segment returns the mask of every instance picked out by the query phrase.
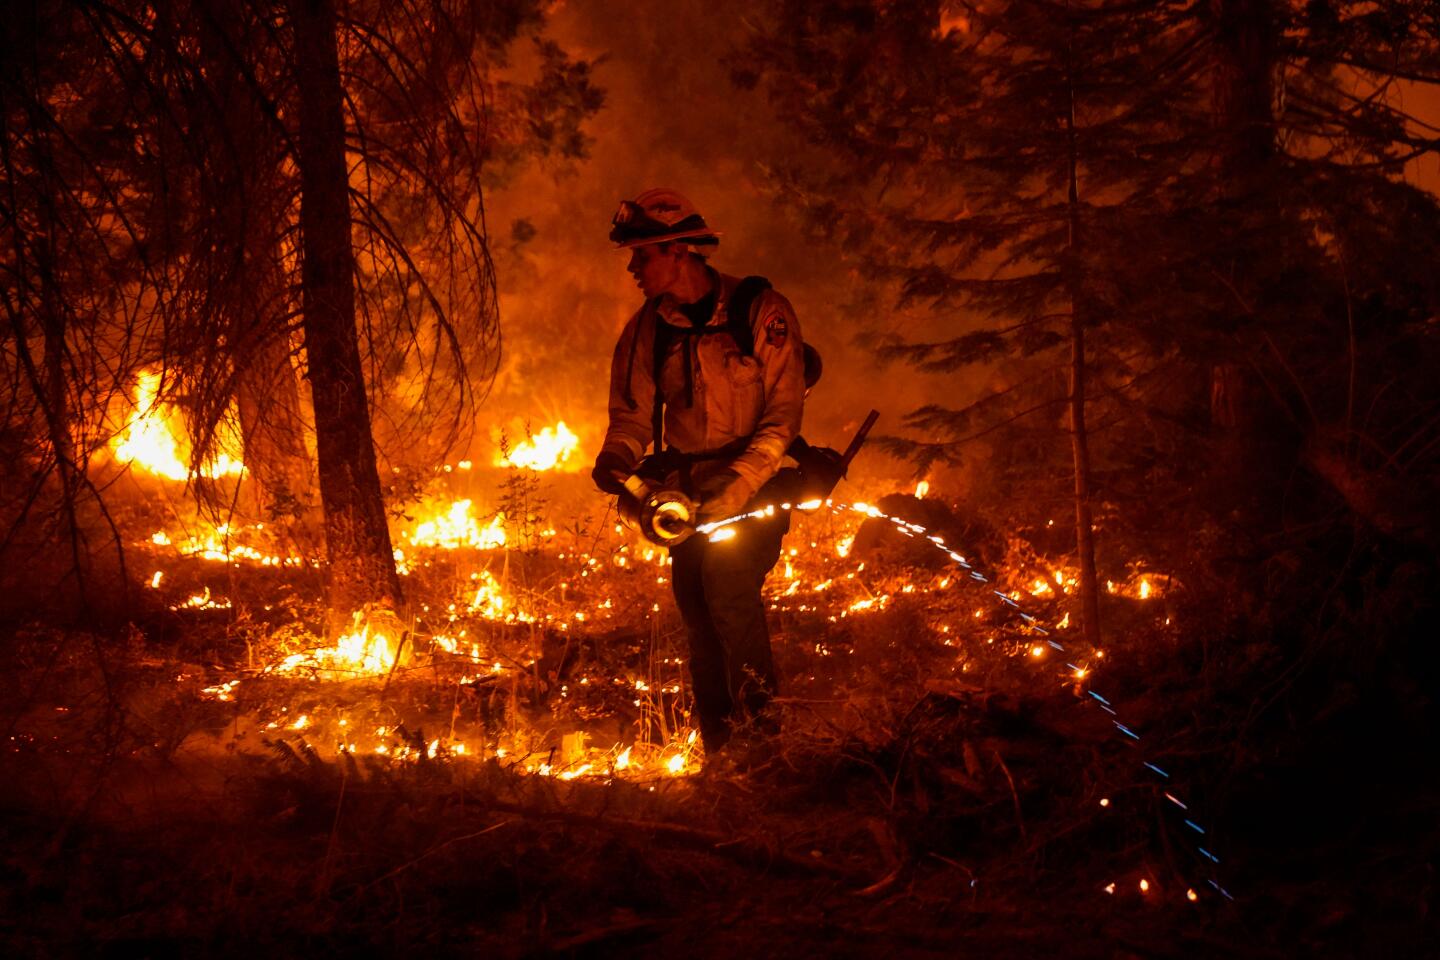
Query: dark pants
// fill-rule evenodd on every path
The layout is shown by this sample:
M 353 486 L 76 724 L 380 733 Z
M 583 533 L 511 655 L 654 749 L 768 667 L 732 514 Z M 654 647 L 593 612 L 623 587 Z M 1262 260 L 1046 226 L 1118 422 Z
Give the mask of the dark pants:
M 761 590 L 764 579 L 779 557 L 782 539 L 789 526 L 789 514 L 778 511 L 773 518 L 744 520 L 734 525 L 735 538 L 713 543 L 697 533 L 672 549 L 673 592 L 688 633 L 692 686 L 701 735 L 707 752 L 719 750 L 729 741 L 733 725 L 749 724 L 763 731 L 775 729 L 774 721 L 761 716 L 764 707 L 777 690 L 777 681 Z

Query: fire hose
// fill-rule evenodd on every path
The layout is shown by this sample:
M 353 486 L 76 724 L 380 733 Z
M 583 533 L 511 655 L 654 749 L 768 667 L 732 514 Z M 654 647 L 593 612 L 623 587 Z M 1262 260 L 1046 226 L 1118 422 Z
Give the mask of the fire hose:
M 673 475 L 658 481 L 646 479 L 643 468 L 624 480 L 624 492 L 619 495 L 618 512 L 623 523 L 657 545 L 671 547 L 679 544 L 697 531 L 698 505 L 684 492 L 675 486 Z M 810 447 L 797 437 L 797 441 L 816 462 L 808 470 L 804 459 L 798 457 L 806 499 L 826 498 L 846 474 L 851 463 L 860 450 L 879 416 L 879 412 L 872 409 L 842 454 Z

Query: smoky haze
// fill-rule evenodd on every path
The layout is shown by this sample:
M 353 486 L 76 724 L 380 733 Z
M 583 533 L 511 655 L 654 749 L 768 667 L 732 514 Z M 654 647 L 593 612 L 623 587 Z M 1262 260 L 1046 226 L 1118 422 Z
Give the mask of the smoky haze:
M 613 250 L 606 238 L 617 202 L 656 185 L 684 192 L 723 236 L 711 262 L 725 274 L 763 274 L 793 302 L 806 340 L 821 350 L 826 375 L 806 403 L 805 435 L 815 441 L 841 447 L 872 405 L 883 411 L 878 433 L 897 429 L 900 417 L 940 381 L 905 370 L 881 368 L 853 340 L 864 328 L 895 328 L 898 314 L 859 307 L 861 302 L 889 304 L 889 299 L 862 282 L 831 245 L 808 235 L 765 191 L 766 159 L 797 156 L 805 148 L 775 119 L 762 93 L 733 86 L 728 61 L 746 41 L 746 27 L 737 7 L 721 4 L 641 0 L 618 6 L 599 0 L 573 0 L 555 7 L 548 32 L 574 57 L 597 61 L 595 81 L 606 90 L 606 105 L 587 127 L 593 140 L 586 160 L 535 165 L 487 197 L 487 216 L 500 287 L 505 360 L 492 392 L 482 411 L 477 443 L 503 424 L 512 432 L 527 417 L 536 428 L 562 418 L 580 435 L 586 456 L 595 454 L 604 428 L 610 356 L 617 336 L 642 299 L 625 269 L 627 254 Z M 862 468 L 905 476 L 905 467 L 871 450 Z

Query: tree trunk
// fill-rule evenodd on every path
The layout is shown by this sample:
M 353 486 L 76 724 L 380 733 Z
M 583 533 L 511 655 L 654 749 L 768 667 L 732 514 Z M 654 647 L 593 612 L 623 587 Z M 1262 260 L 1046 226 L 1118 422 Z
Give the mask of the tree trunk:
M 342 89 L 338 64 L 336 18 L 332 0 L 290 0 L 298 103 L 298 163 L 301 175 L 302 289 L 303 331 L 315 418 L 319 482 L 329 563 L 327 600 L 332 635 L 347 624 L 351 613 L 370 604 L 395 609 L 402 600 L 377 470 L 355 322 L 354 265 L 351 237 Z
M 1274 90 L 1273 74 L 1278 57 L 1272 0 L 1211 0 L 1211 11 L 1215 21 L 1216 55 L 1211 101 L 1217 122 L 1218 164 L 1225 188 L 1232 196 L 1249 180 L 1264 171 L 1275 155 Z
M 306 543 L 312 509 L 312 471 L 304 439 L 305 427 L 301 417 L 299 388 L 282 340 L 271 339 L 251 352 L 236 383 L 236 405 L 247 469 L 252 479 L 253 505 L 271 522 L 280 522 L 299 545 Z
M 212 153 L 209 178 L 202 178 L 203 201 L 223 245 L 213 254 L 220 265 L 212 281 L 212 310 L 228 320 L 227 351 L 217 365 L 216 377 L 233 376 L 233 392 L 247 471 L 240 504 L 250 516 L 261 516 L 281 530 L 304 555 L 312 555 L 322 542 L 312 509 L 315 467 L 306 449 L 299 386 L 289 356 L 280 238 L 286 229 L 282 144 L 276 135 L 279 118 L 248 81 L 237 51 L 245 49 L 254 25 L 247 21 L 243 7 L 221 4 L 203 12 L 198 23 L 199 55 L 214 97 L 216 129 L 201 141 Z
M 1090 647 L 1099 649 L 1102 637 L 1100 623 L 1098 578 L 1096 573 L 1087 428 L 1085 418 L 1086 389 L 1085 320 L 1085 300 L 1079 275 L 1078 242 L 1080 233 L 1078 187 L 1078 152 L 1075 127 L 1075 88 L 1073 82 L 1069 84 L 1069 110 L 1066 117 L 1068 140 L 1068 171 L 1066 279 L 1070 300 L 1072 351 L 1070 378 L 1070 411 L 1077 552 L 1079 565 L 1082 608 L 1082 634 Z

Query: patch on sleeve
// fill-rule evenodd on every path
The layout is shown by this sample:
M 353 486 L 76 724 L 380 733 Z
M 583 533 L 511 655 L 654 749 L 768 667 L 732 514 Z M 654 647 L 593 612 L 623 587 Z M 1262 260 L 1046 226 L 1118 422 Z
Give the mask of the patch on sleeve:
M 765 328 L 766 343 L 775 347 L 784 346 L 788 332 L 788 324 L 783 314 L 775 314 L 766 321 Z

